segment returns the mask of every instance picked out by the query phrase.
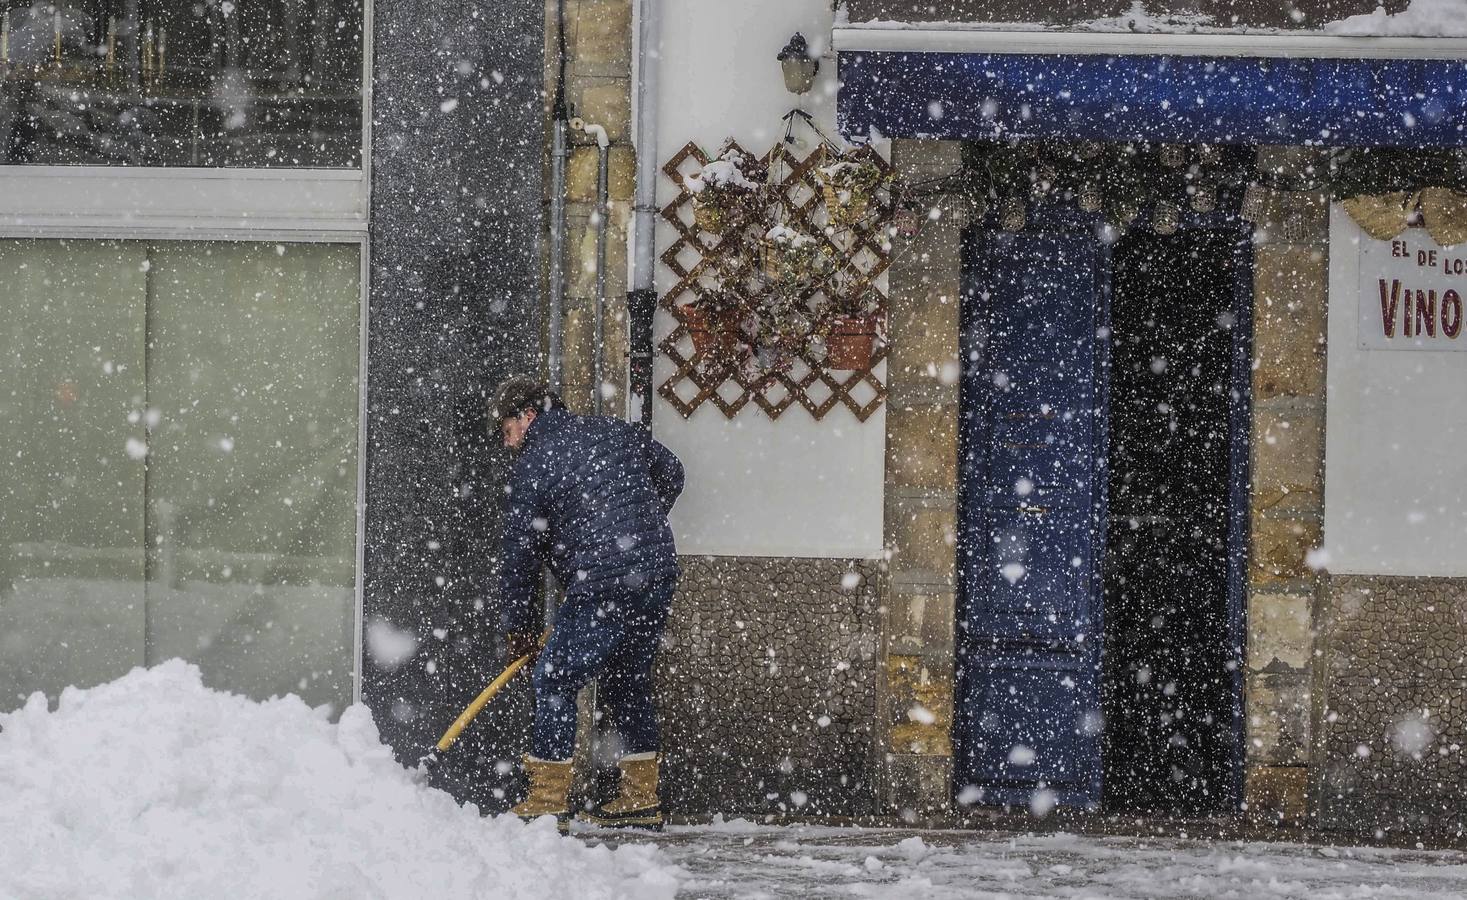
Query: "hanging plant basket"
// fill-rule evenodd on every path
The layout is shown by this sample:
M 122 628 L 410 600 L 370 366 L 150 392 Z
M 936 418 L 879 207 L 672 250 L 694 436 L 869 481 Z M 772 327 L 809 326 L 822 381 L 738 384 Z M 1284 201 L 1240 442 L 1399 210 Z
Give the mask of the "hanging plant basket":
M 719 235 L 735 230 L 744 219 L 743 210 L 737 206 L 731 206 L 716 202 L 701 202 L 694 200 L 694 224 L 703 232 L 714 235 Z
M 818 168 L 816 173 L 821 185 L 829 225 L 847 227 L 863 219 L 884 179 L 881 169 L 869 159 L 837 159 L 836 161 Z
M 758 194 L 757 177 L 752 174 L 755 163 L 748 157 L 731 147 L 715 159 L 683 178 L 685 188 L 692 195 L 694 222 L 701 231 L 715 235 L 735 230 L 746 221 Z
M 829 276 L 835 267 L 832 260 L 817 238 L 784 225 L 775 225 L 761 238 L 759 246 L 761 269 L 766 279 L 777 285 L 794 286 L 810 284 Z
M 1218 192 L 1216 186 L 1209 184 L 1199 184 L 1192 189 L 1189 201 L 1191 208 L 1198 213 L 1210 213 L 1216 209 Z
M 826 353 L 825 364 L 827 368 L 845 370 L 862 371 L 869 370 L 878 333 L 878 318 L 873 312 L 853 315 L 836 315 L 831 318 L 823 335 Z

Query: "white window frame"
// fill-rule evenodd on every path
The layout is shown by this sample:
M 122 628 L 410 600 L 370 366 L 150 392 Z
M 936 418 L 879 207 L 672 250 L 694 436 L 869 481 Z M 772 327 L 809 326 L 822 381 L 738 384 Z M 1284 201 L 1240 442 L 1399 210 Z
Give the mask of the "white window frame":
M 831 46 L 838 52 L 918 52 L 1051 55 L 1145 55 L 1286 58 L 1467 59 L 1467 37 L 1398 37 L 1337 35 L 1313 31 L 1255 33 L 1222 30 L 1197 33 L 1144 32 L 1136 33 L 1054 29 L 1037 31 L 1032 25 L 1003 28 L 1000 23 L 975 23 L 965 27 L 933 23 L 868 23 L 834 27 Z
M 360 260 L 358 409 L 352 703 L 362 702 L 367 402 L 370 255 L 369 230 L 372 134 L 371 129 L 373 0 L 362 0 L 361 144 L 360 165 L 353 169 L 0 165 L 0 238 L 208 241 L 353 244 L 358 247 Z

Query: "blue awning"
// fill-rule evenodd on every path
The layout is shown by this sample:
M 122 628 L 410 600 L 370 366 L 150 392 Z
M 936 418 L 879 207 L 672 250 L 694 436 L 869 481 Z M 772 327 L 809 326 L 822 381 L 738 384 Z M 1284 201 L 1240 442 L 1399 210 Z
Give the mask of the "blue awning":
M 1057 139 L 1351 146 L 1467 147 L 1467 61 L 1456 59 L 1284 58 L 1074 54 L 1070 55 L 872 51 L 842 50 L 839 55 L 841 85 L 838 100 L 839 129 L 853 141 L 875 136 L 974 139 L 1040 137 Z

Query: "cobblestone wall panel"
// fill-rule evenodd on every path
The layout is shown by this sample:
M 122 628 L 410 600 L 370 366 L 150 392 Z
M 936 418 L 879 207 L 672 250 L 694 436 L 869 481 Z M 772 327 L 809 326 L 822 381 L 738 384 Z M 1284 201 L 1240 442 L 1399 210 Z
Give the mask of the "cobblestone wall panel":
M 664 801 L 672 811 L 742 814 L 797 812 L 831 815 L 858 815 L 873 812 L 873 748 L 880 618 L 878 573 L 874 564 L 850 560 L 684 557 L 684 571 L 658 664 L 658 692 L 665 754 Z
M 1347 576 L 1335 575 L 1329 581 L 1324 627 L 1324 703 L 1316 748 L 1320 782 L 1317 798 L 1320 821 L 1330 827 L 1460 831 L 1467 826 L 1467 757 L 1463 749 L 1467 742 L 1467 579 Z

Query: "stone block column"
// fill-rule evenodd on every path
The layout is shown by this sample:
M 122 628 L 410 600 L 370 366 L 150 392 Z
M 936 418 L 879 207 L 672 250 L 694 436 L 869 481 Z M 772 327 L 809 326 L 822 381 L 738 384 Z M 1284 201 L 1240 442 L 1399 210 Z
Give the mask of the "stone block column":
M 566 94 L 571 116 L 605 127 L 610 137 L 608 223 L 606 266 L 606 304 L 603 314 L 605 386 L 593 385 L 594 315 L 595 311 L 598 149 L 593 138 L 573 130 L 567 133 L 571 149 L 567 167 L 566 307 L 564 321 L 564 398 L 573 411 L 590 412 L 595 390 L 602 389 L 606 415 L 625 416 L 627 340 L 626 293 L 627 256 L 635 178 L 635 155 L 631 140 L 632 0 L 566 0 Z M 556 68 L 555 3 L 551 0 L 546 5 L 547 26 L 546 69 L 547 104 L 552 100 Z
M 950 802 L 952 770 L 951 738 L 954 670 L 955 580 L 960 273 L 960 227 L 950 207 L 915 238 L 899 242 L 890 275 L 889 355 L 884 529 L 889 587 L 883 622 L 883 659 L 878 694 L 878 749 L 883 753 L 880 801 L 885 811 L 915 821 L 945 812 Z M 951 172 L 961 164 L 959 143 L 897 140 L 891 158 L 903 178 L 914 182 Z
M 1309 809 L 1308 788 L 1314 708 L 1313 689 L 1318 575 L 1310 563 L 1310 551 L 1320 546 L 1323 514 L 1326 318 L 1328 286 L 1328 202 L 1322 193 L 1276 194 L 1255 229 L 1250 527 L 1245 698 L 1245 800 L 1249 817 L 1260 822 L 1287 823 L 1303 820 Z M 1299 177 L 1312 158 L 1298 148 L 1261 148 L 1258 166 L 1276 180 Z
M 370 292 L 366 426 L 366 488 L 363 616 L 417 634 L 424 650 L 412 664 L 383 667 L 367 652 L 362 657 L 362 692 L 386 740 L 406 763 L 421 755 L 492 676 L 500 496 L 506 461 L 486 420 L 486 400 L 503 377 L 539 366 L 536 341 L 544 325 L 539 264 L 542 121 L 535 106 L 544 86 L 538 48 L 544 24 L 534 0 L 507 0 L 492 5 L 384 0 L 373 5 Z M 512 693 L 458 746 L 436 783 L 489 811 L 502 809 L 507 778 L 494 770 L 493 760 L 518 757 L 525 743 L 525 706 Z

